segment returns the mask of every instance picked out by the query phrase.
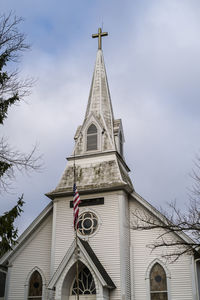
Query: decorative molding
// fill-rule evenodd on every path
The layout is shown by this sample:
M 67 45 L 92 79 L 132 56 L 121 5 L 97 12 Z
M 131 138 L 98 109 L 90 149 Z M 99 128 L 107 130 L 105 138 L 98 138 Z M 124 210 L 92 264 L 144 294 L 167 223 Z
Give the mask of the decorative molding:
M 160 264 L 163 268 L 166 274 L 166 277 L 171 279 L 171 274 L 169 270 L 164 262 L 157 258 L 155 259 L 148 265 L 145 276 L 145 280 L 150 278 L 149 275 L 150 277 L 150 273 L 152 268 L 156 263 Z
M 150 273 L 152 268 L 156 263 L 160 264 L 163 268 L 166 274 L 167 286 L 167 292 L 168 300 L 172 299 L 171 298 L 171 274 L 169 270 L 166 265 L 161 260 L 156 258 L 151 262 L 147 268 L 145 277 L 146 283 L 146 287 L 147 299 L 150 300 L 151 300 L 150 291 Z
M 39 267 L 36 266 L 29 272 L 24 285 L 25 289 L 24 296 L 24 300 L 27 300 L 28 298 L 29 286 L 29 282 L 32 274 L 36 271 L 38 271 L 40 274 L 42 278 L 42 300 L 46 300 L 46 279 L 43 272 Z
M 79 234 L 81 233 L 77 232 L 78 236 L 83 240 L 87 241 L 98 233 L 102 224 L 102 221 L 100 215 L 97 211 L 90 208 L 84 208 L 80 210 L 79 215 L 81 215 L 83 213 L 90 212 L 94 213 L 97 217 L 98 221 L 97 229 L 94 231 L 95 232 L 89 235 L 84 235 L 86 236 Z

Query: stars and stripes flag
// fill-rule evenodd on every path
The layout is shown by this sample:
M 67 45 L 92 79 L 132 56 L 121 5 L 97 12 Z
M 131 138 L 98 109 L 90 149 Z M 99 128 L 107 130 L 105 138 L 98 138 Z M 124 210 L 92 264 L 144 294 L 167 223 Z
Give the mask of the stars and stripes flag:
M 79 210 L 80 198 L 79 194 L 77 190 L 76 183 L 74 183 L 73 189 L 73 193 L 74 197 L 73 200 L 73 204 L 74 220 L 74 229 L 78 228 L 78 220 Z

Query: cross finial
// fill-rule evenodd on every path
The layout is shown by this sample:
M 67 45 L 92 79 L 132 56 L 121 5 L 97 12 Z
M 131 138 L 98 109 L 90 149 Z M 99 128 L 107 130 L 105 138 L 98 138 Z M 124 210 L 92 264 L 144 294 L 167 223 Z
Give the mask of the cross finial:
M 102 32 L 102 29 L 100 28 L 98 28 L 98 33 L 96 34 L 92 34 L 92 38 L 98 38 L 98 49 L 102 49 L 102 38 L 103 36 L 107 36 L 109 34 L 106 32 Z

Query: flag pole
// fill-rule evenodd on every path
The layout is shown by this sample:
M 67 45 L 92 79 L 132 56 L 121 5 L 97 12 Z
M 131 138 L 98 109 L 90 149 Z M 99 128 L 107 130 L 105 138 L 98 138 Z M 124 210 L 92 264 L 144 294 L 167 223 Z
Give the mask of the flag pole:
M 77 300 L 79 300 L 79 278 L 78 280 L 79 275 L 79 271 L 78 256 L 78 238 L 77 234 L 78 224 L 78 219 L 76 219 L 74 226 L 75 224 L 75 236 L 76 246 L 75 250 L 76 256 L 76 275 L 77 291 Z M 76 183 L 76 174 L 75 157 L 75 148 L 74 150 L 74 169 L 73 167 L 74 171 L 74 187 Z

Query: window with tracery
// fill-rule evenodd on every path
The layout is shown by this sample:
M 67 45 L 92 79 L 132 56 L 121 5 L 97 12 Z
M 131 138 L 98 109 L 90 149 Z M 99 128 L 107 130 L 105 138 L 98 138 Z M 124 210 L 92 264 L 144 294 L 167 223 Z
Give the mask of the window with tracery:
M 91 273 L 87 267 L 85 267 L 80 271 L 78 279 L 79 289 L 79 295 L 89 295 L 96 294 L 96 292 L 95 283 Z M 76 277 L 75 279 L 72 286 L 72 290 L 71 294 L 73 295 L 77 295 L 77 284 Z
M 87 132 L 87 151 L 96 150 L 97 150 L 97 127 L 93 124 L 91 124 L 88 129 Z
M 98 220 L 96 215 L 92 212 L 84 212 L 79 216 L 78 227 L 78 232 L 82 235 L 89 235 L 93 234 L 96 230 L 98 225 Z
M 159 263 L 155 263 L 151 270 L 150 275 L 150 288 L 151 300 L 167 300 L 168 298 L 167 285 L 167 281 L 166 274 L 164 269 Z
M 42 278 L 39 272 L 37 270 L 32 273 L 32 274 L 29 281 L 29 285 L 28 300 L 42 300 Z

